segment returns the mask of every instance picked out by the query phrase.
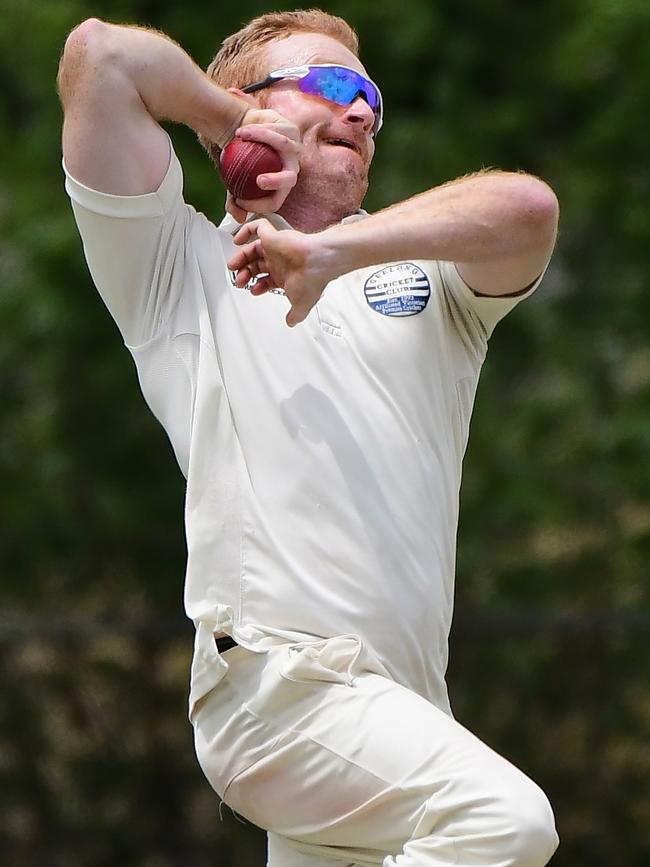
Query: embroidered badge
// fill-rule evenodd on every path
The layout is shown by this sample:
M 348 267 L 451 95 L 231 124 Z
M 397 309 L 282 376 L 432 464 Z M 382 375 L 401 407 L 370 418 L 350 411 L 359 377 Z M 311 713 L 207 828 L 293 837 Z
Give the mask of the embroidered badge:
M 364 291 L 367 302 L 371 308 L 382 315 L 404 317 L 421 313 L 427 305 L 431 292 L 430 281 L 425 272 L 417 265 L 407 262 L 390 264 L 371 275 L 364 284 Z

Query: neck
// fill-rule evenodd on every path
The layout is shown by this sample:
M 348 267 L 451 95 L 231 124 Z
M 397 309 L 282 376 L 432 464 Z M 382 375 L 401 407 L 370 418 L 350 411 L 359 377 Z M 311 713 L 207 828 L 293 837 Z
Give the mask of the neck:
M 301 170 L 297 183 L 278 212 L 293 228 L 304 233 L 315 233 L 337 224 L 346 217 L 357 212 L 367 188 L 367 184 L 350 184 L 348 178 L 338 173 L 325 177 L 320 173 Z
M 350 213 L 341 213 L 339 209 L 314 208 L 313 204 L 302 201 L 291 201 L 287 200 L 278 212 L 289 224 L 292 228 L 306 234 L 310 234 L 322 231 L 332 225 L 338 224 L 345 217 Z

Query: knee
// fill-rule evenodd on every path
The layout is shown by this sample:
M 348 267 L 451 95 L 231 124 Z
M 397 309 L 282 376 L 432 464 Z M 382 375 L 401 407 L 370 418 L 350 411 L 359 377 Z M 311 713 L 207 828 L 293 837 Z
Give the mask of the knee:
M 554 817 L 549 801 L 541 790 L 534 783 L 527 781 L 528 785 L 522 790 L 517 791 L 515 797 L 508 800 L 504 807 L 503 818 L 509 831 L 504 835 L 505 849 L 501 856 L 506 856 L 505 863 L 512 867 L 543 867 L 549 862 L 559 843 L 559 838 L 556 831 Z

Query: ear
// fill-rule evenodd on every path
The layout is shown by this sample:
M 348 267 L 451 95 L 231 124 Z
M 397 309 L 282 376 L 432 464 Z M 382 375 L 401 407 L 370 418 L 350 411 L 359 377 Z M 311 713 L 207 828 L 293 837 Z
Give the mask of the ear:
M 252 94 L 247 94 L 242 90 L 238 88 L 234 87 L 227 88 L 227 92 L 234 94 L 243 99 L 253 107 L 258 107 L 259 104 L 257 98 Z

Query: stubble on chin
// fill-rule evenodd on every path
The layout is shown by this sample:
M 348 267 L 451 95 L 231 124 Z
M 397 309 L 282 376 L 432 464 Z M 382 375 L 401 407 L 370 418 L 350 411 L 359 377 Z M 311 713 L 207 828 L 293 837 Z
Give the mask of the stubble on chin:
M 338 223 L 344 218 L 359 211 L 368 188 L 368 173 L 364 166 L 339 165 L 334 167 L 306 163 L 301 166 L 297 182 L 279 213 L 286 218 L 291 225 L 303 231 L 318 231 Z

